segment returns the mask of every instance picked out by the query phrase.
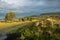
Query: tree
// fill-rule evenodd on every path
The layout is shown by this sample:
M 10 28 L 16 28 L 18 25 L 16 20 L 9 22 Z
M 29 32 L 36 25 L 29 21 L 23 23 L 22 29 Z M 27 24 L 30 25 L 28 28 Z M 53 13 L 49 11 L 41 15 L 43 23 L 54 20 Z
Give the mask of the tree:
M 15 18 L 16 14 L 15 12 L 8 12 L 7 14 L 6 12 L 5 21 L 11 21 Z

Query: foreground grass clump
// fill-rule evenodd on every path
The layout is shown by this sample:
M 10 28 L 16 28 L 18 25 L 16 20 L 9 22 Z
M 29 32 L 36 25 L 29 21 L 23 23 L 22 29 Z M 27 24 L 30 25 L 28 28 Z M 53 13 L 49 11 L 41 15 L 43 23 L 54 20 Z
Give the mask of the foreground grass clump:
M 23 27 L 16 30 L 14 30 L 7 34 L 7 38 L 4 40 L 60 40 L 60 27 L 57 27 L 57 26 L 54 28 L 48 26 L 48 27 L 35 26 L 35 23 L 31 23 L 31 24 L 26 25 Z

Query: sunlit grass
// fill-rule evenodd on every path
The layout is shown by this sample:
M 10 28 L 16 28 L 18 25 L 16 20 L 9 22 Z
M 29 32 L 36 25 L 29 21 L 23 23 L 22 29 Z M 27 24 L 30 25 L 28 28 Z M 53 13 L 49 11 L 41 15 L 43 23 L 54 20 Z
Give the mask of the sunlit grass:
M 12 22 L 10 23 L 0 22 L 0 30 L 7 28 L 9 28 L 22 24 L 26 22 Z

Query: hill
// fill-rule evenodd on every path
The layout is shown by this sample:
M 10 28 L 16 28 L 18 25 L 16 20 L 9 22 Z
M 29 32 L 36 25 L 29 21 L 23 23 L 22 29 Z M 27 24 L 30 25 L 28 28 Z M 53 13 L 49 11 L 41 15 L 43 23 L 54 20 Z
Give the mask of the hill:
M 40 16 L 45 15 L 60 15 L 60 12 L 52 12 L 50 13 L 44 13 L 40 14 Z

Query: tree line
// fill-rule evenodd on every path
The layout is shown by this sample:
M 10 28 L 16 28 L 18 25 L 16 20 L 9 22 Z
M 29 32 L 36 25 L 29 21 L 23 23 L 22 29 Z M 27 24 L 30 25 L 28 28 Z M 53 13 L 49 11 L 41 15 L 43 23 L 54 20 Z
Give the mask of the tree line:
M 21 21 L 32 21 L 32 19 L 35 19 L 30 17 L 20 18 L 16 17 L 16 13 L 14 12 L 7 12 L 5 16 L 5 20 L 4 18 L 5 22 L 11 21 L 17 21 L 18 20 L 18 22 Z M 16 20 L 16 19 L 17 19 L 17 20 Z

